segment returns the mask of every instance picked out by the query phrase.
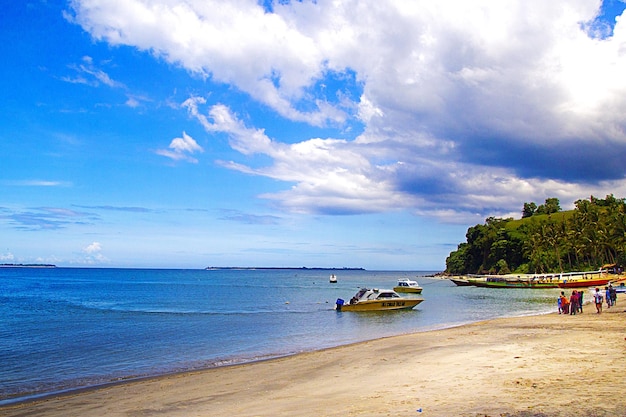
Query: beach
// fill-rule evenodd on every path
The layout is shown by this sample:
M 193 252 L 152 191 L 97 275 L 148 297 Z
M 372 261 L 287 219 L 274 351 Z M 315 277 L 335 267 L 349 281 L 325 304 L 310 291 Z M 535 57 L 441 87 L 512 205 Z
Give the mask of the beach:
M 133 381 L 65 394 L 0 408 L 1 416 L 219 416 L 545 416 L 626 416 L 626 385 L 622 365 L 626 351 L 625 306 L 617 305 L 597 315 L 593 305 L 586 305 L 584 314 L 566 315 L 555 314 L 490 320 L 448 329 L 397 336 L 259 362 Z

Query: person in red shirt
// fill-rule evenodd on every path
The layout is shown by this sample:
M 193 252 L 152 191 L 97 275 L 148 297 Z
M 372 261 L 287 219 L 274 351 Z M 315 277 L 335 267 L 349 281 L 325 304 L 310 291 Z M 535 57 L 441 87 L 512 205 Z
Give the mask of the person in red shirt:
M 578 309 L 578 295 L 576 290 L 573 290 L 573 291 L 570 297 L 570 315 L 575 315 Z

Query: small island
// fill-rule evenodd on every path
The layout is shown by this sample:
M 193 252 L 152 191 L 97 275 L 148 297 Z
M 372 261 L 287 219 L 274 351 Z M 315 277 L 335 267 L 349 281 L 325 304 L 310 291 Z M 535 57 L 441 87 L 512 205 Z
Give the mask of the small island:
M 210 266 L 205 268 L 205 270 L 314 270 L 329 271 L 327 270 L 335 271 L 339 270 L 344 271 L 364 271 L 364 268 L 356 267 L 343 267 L 339 268 L 329 267 L 216 267 Z
M 0 264 L 0 268 L 56 268 L 56 265 L 52 264 L 24 264 L 20 263 L 16 264 L 10 263 L 2 263 L 4 264 Z

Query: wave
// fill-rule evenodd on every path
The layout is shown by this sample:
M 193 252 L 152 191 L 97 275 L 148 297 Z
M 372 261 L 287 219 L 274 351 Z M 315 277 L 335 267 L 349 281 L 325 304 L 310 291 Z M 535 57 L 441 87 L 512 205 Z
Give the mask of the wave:
M 127 313 L 134 314 L 157 315 L 194 316 L 220 316 L 274 314 L 308 314 L 323 311 L 333 310 L 335 305 L 327 302 L 318 302 L 313 305 L 303 306 L 295 306 L 291 304 L 283 305 L 278 305 L 272 308 L 256 308 L 248 306 L 243 309 L 221 310 L 193 309 L 183 309 L 179 307 L 173 308 L 154 306 L 148 306 L 144 307 L 136 306 L 121 305 L 113 303 L 93 302 L 79 302 L 67 301 L 68 304 L 76 308 L 104 313 L 113 313 L 122 314 Z

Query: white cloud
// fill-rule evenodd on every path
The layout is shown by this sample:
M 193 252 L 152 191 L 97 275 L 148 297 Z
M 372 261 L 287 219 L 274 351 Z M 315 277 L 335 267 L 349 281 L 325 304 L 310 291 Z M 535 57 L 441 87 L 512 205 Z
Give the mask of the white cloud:
M 88 56 L 83 56 L 81 64 L 74 65 L 70 65 L 70 67 L 75 73 L 73 77 L 68 76 L 62 78 L 65 82 L 84 84 L 96 87 L 102 84 L 112 88 L 125 88 L 124 84 L 114 80 L 104 71 L 96 67 L 92 58 Z
M 363 122 L 363 132 L 354 139 L 313 138 L 292 145 L 270 139 L 262 128 L 248 127 L 227 107 L 192 96 L 183 106 L 210 132 L 228 132 L 232 148 L 245 155 L 260 153 L 273 159 L 267 167 L 255 167 L 235 161 L 221 162 L 228 167 L 293 183 L 294 187 L 265 196 L 292 210 L 319 212 L 361 212 L 408 208 L 416 212 L 447 217 L 451 212 L 470 215 L 512 210 L 522 202 L 554 196 L 572 200 L 586 195 L 625 191 L 626 118 L 626 19 L 618 16 L 612 36 L 590 36 L 590 25 L 598 16 L 601 2 L 594 0 L 527 1 L 397 0 L 275 3 L 271 14 L 264 11 L 256 0 L 218 1 L 196 0 L 73 0 L 74 20 L 95 37 L 113 44 L 133 45 L 213 80 L 231 84 L 285 118 L 318 126 L 350 120 Z M 330 74 L 351 74 L 362 89 L 355 103 L 328 100 L 336 92 L 316 93 L 313 89 Z M 157 153 L 173 159 L 195 161 L 190 155 L 198 150 L 182 136 Z M 92 70 L 83 72 L 106 84 L 106 78 Z
M 69 187 L 73 184 L 64 181 L 44 180 L 32 179 L 34 180 L 6 180 L 0 181 L 1 184 L 9 186 L 30 187 Z
M 390 173 L 393 169 L 386 166 L 373 165 L 363 154 L 363 150 L 345 140 L 316 138 L 290 145 L 271 140 L 261 129 L 248 128 L 223 105 L 212 106 L 208 117 L 201 115 L 196 105 L 199 101 L 194 99 L 187 102 L 191 114 L 197 117 L 208 132 L 223 132 L 229 134 L 230 146 L 245 155 L 260 154 L 268 156 L 274 161 L 272 166 L 255 168 L 231 162 L 220 162 L 226 167 L 248 173 L 296 183 L 290 190 L 282 193 L 264 195 L 264 197 L 277 200 L 285 207 L 298 212 L 339 212 L 343 213 L 374 212 L 406 207 L 410 205 L 403 193 L 394 191 Z
M 191 155 L 197 152 L 203 152 L 203 148 L 190 136 L 184 132 L 182 138 L 174 138 L 171 142 L 168 149 L 157 150 L 156 153 L 163 156 L 170 158 L 177 161 L 182 160 L 193 163 L 198 163 L 197 159 L 192 157 Z
M 15 260 L 15 256 L 12 253 L 8 252 L 6 253 L 0 254 L 0 261 L 5 262 L 12 262 Z
M 292 105 L 292 101 L 301 99 L 305 93 L 304 89 L 316 80 L 320 79 L 324 70 L 324 58 L 314 40 L 290 23 L 287 16 L 265 12 L 256 1 L 247 0 L 231 2 L 195 0 L 183 2 L 169 2 L 134 0 L 121 1 L 72 1 L 75 16 L 71 18 L 92 34 L 95 38 L 105 40 L 112 44 L 128 44 L 149 51 L 171 62 L 177 63 L 191 71 L 221 82 L 234 84 L 261 102 L 273 108 L 285 117 L 318 125 L 323 124 L 327 120 L 342 122 L 346 117 L 340 109 L 320 103 L 316 111 L 306 112 L 299 111 Z
M 101 243 L 95 241 L 83 248 L 83 252 L 85 255 L 80 259 L 73 261 L 72 263 L 82 264 L 89 265 L 95 265 L 108 263 L 109 259 L 102 253 L 102 247 Z
M 199 151 L 202 152 L 202 148 L 196 143 L 197 142 L 183 131 L 183 138 L 176 138 L 172 140 L 169 147 L 175 151 L 183 153 L 183 152 L 192 153 Z
M 98 242 L 92 242 L 92 243 L 83 248 L 83 250 L 85 253 L 92 254 L 100 252 L 102 249 L 101 244 Z
M 134 97 L 128 97 L 128 98 L 125 104 L 129 107 L 134 108 L 136 108 L 140 106 L 140 102 Z

